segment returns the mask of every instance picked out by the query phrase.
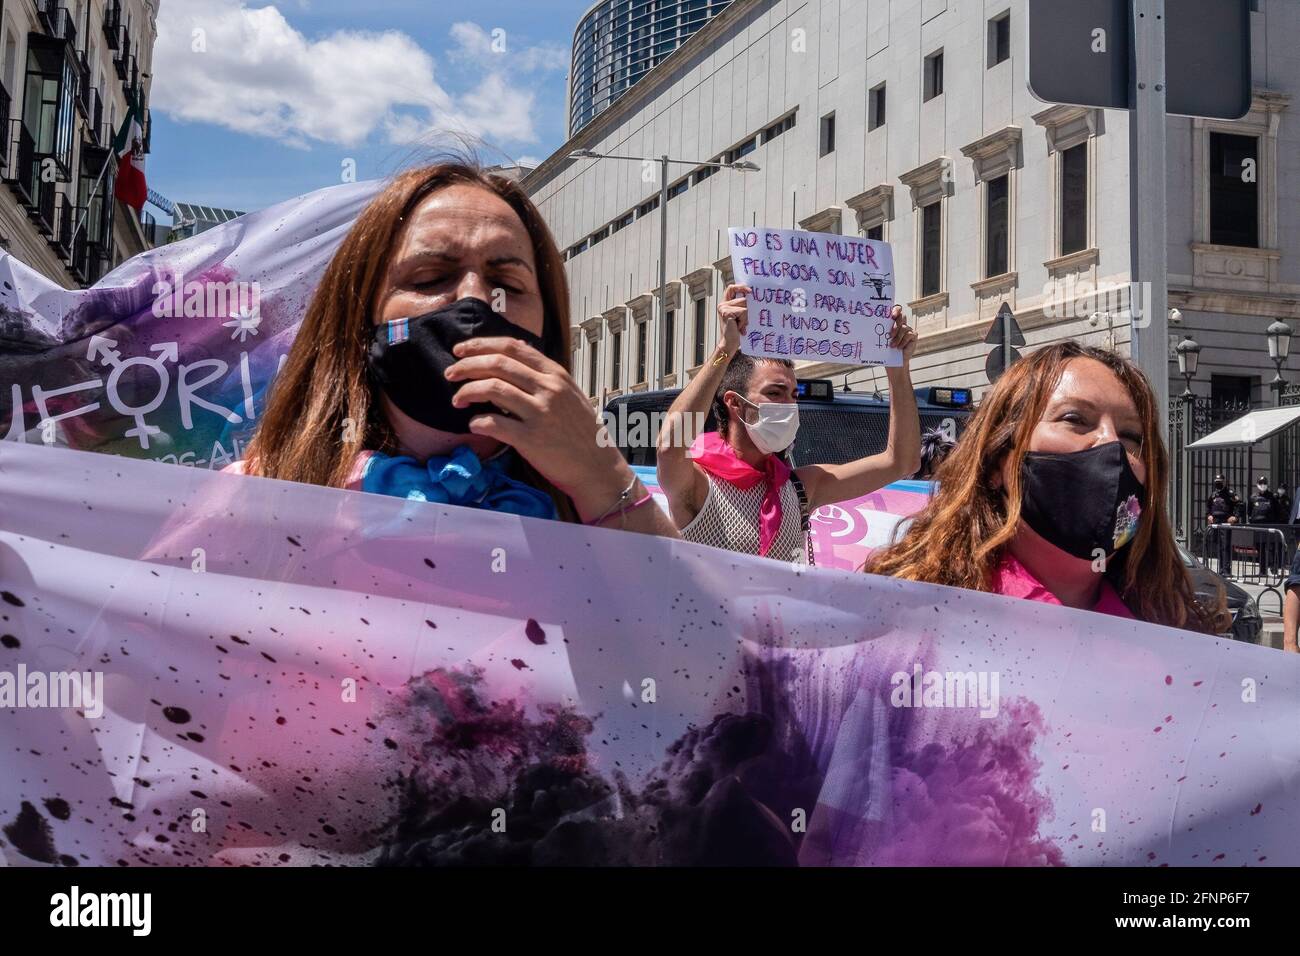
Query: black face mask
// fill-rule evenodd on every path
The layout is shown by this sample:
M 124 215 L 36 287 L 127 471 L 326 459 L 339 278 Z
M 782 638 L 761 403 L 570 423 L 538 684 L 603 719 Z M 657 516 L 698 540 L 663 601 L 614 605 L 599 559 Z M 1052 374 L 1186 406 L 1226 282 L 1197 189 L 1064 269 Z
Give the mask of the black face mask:
M 472 417 L 498 411 L 489 403 L 476 403 L 460 409 L 452 405 L 452 397 L 464 382 L 449 382 L 444 371 L 458 360 L 451 351 L 455 345 L 474 337 L 513 337 L 542 350 L 543 340 L 500 315 L 480 299 L 467 297 L 421 316 L 381 324 L 375 327 L 368 355 L 368 368 L 372 381 L 382 389 L 402 412 L 424 425 L 448 433 L 467 434 Z
M 1105 445 L 1073 453 L 1028 452 L 1023 460 L 1021 475 L 1023 494 L 1021 513 L 1030 528 L 1054 546 L 1078 558 L 1093 559 L 1098 549 L 1108 557 L 1126 544 L 1135 536 L 1145 499 L 1145 490 L 1130 466 L 1123 443 L 1113 442 Z

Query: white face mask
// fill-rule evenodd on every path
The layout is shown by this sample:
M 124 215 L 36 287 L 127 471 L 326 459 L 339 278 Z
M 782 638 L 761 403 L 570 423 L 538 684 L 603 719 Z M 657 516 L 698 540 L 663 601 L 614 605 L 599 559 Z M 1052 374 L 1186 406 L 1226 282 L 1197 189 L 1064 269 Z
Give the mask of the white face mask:
M 741 419 L 751 439 L 757 448 L 765 454 L 775 454 L 788 448 L 794 441 L 799 425 L 798 405 L 794 403 L 768 403 L 756 404 L 742 397 L 741 400 L 758 411 L 758 421 L 752 424 Z

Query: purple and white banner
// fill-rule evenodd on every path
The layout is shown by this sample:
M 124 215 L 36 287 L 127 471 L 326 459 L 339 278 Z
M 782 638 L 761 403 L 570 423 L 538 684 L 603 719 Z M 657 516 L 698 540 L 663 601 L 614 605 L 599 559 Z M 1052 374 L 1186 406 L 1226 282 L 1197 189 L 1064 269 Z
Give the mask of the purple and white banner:
M 1300 863 L 1291 798 L 1300 782 L 1300 662 L 1269 649 L 1032 602 L 823 568 L 807 569 L 676 541 L 59 448 L 0 442 L 0 850 L 9 864 L 203 864 L 408 863 L 1240 865 Z

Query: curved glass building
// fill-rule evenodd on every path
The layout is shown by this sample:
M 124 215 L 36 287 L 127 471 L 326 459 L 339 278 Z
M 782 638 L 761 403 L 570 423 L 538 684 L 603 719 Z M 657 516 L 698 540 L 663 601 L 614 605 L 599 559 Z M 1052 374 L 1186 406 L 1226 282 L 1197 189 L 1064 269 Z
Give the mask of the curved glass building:
M 597 0 L 580 20 L 574 34 L 569 103 L 569 135 L 573 136 L 652 68 L 668 56 L 691 35 L 730 4 L 731 0 Z

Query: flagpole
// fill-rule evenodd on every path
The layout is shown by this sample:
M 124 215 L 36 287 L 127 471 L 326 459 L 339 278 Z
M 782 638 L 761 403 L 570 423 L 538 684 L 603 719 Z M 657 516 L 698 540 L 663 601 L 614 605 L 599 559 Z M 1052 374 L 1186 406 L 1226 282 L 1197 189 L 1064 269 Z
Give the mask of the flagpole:
M 70 249 L 75 242 L 75 238 L 88 216 L 90 205 L 94 200 L 106 172 L 113 158 L 113 151 L 111 147 L 109 153 L 87 201 L 87 205 L 75 225 L 68 243 Z

